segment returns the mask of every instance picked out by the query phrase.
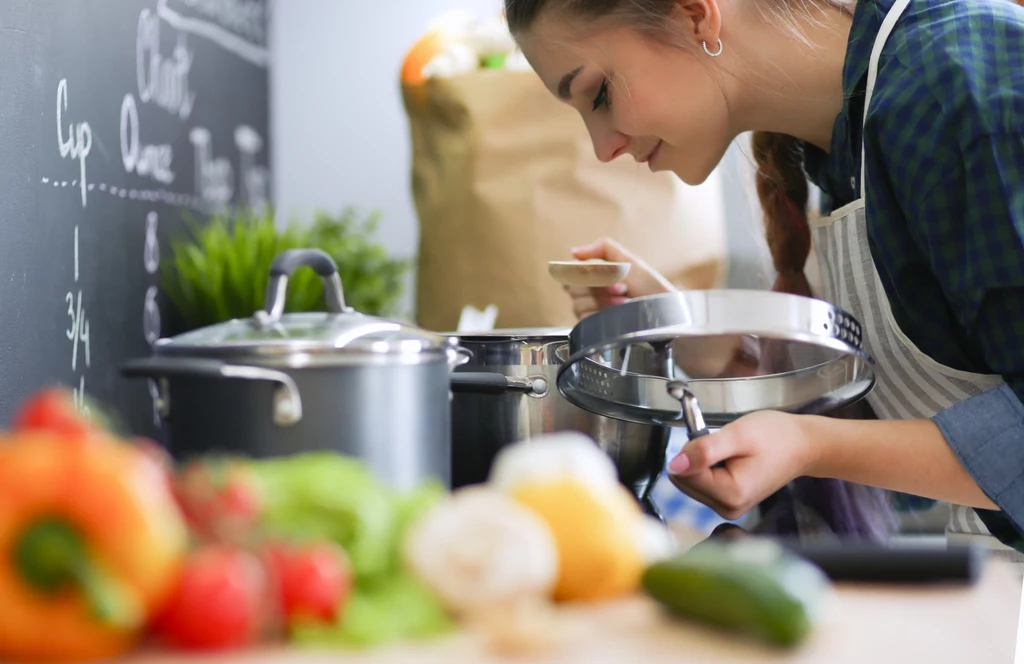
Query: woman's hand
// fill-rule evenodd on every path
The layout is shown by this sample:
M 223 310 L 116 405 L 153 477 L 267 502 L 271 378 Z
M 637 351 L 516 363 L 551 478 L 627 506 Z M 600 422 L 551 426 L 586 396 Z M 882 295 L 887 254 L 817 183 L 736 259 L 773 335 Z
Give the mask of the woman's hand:
M 737 519 L 770 495 L 798 477 L 805 476 L 836 479 L 982 509 L 1000 508 L 981 490 L 950 447 L 938 426 L 932 420 L 862 420 L 810 415 L 797 415 L 767 410 L 748 414 L 712 433 L 687 442 L 681 453 L 668 464 L 669 477 L 674 485 L 689 496 L 707 505 L 728 520 Z
M 572 299 L 574 313 L 580 318 L 612 305 L 619 304 L 629 299 L 674 291 L 675 287 L 648 264 L 611 239 L 605 238 L 593 244 L 575 248 L 571 252 L 576 260 L 599 259 L 614 262 L 624 262 L 632 264 L 625 280 L 613 286 L 605 288 L 568 288 L 567 291 Z
M 687 495 L 710 507 L 722 517 L 731 520 L 740 518 L 763 500 L 796 478 L 808 474 L 808 470 L 815 462 L 815 448 L 803 425 L 807 416 L 789 414 L 776 411 L 758 411 L 738 419 L 716 432 L 687 442 L 681 453 L 670 462 L 668 469 L 671 482 Z M 715 466 L 724 461 L 724 466 Z

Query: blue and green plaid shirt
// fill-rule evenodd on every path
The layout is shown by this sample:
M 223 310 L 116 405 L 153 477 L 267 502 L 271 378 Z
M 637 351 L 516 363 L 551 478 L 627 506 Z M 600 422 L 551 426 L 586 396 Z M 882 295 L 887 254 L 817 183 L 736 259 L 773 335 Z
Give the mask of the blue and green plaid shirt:
M 867 227 L 871 251 L 898 325 L 921 350 L 942 364 L 966 371 L 1002 375 L 1007 384 L 959 404 L 933 418 L 965 466 L 1003 512 L 978 511 L 988 528 L 1002 541 L 1024 551 L 1024 315 L 1024 9 L 1007 0 L 913 0 L 884 47 L 864 138 L 867 162 Z M 829 153 L 805 144 L 806 170 L 834 210 L 859 197 L 863 101 L 870 56 L 875 37 L 892 0 L 860 0 L 855 11 L 843 76 L 846 103 L 835 124 Z

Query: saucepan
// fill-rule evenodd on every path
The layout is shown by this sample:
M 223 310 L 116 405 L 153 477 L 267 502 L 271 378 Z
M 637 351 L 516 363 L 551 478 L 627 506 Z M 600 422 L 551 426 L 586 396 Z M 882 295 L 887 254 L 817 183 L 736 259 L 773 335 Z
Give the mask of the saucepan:
M 382 480 L 402 490 L 430 478 L 451 484 L 451 449 L 450 372 L 469 358 L 454 339 L 399 322 L 361 314 L 346 305 L 337 266 L 326 253 L 311 248 L 283 252 L 272 263 L 265 307 L 248 318 L 229 321 L 156 342 L 153 356 L 134 360 L 121 368 L 125 376 L 151 379 L 157 383 L 158 405 L 170 453 L 178 459 L 216 451 L 244 453 L 258 458 L 315 450 L 332 450 L 361 459 Z M 328 312 L 285 313 L 287 285 L 294 270 L 304 267 L 314 268 L 323 281 Z
M 485 481 L 497 453 L 508 444 L 559 431 L 579 431 L 591 437 L 616 465 L 620 479 L 636 496 L 647 511 L 656 517 L 657 511 L 648 497 L 664 466 L 671 427 L 624 421 L 586 410 L 566 400 L 556 388 L 558 370 L 568 358 L 569 328 L 532 328 L 444 334 L 457 339 L 459 347 L 470 353 L 471 359 L 455 369 L 451 376 L 452 400 L 452 479 L 454 487 Z M 644 363 L 643 353 L 636 353 L 635 361 Z

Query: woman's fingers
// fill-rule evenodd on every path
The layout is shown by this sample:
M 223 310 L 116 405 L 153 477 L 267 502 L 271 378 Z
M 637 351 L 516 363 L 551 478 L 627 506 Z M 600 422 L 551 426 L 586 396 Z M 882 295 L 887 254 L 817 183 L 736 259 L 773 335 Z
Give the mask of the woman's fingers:
M 724 428 L 718 432 L 698 437 L 687 442 L 680 453 L 668 464 L 668 469 L 671 474 L 685 477 L 703 472 L 711 469 L 719 463 L 725 462 L 739 454 L 739 445 L 737 439 L 729 429 Z
M 744 514 L 765 498 L 800 475 L 807 466 L 810 444 L 803 423 L 806 416 L 794 415 L 768 410 L 749 414 L 724 427 L 720 431 L 689 441 L 678 456 L 670 462 L 668 469 L 672 483 L 689 495 L 706 497 L 704 502 L 725 518 L 732 520 Z
M 584 246 L 576 247 L 571 250 L 572 255 L 578 260 L 585 260 L 598 259 L 616 262 L 636 262 L 637 258 L 623 247 L 613 240 L 609 238 L 603 238 L 595 242 Z
M 579 318 L 610 306 L 622 303 L 626 301 L 625 293 L 626 289 L 622 283 L 606 288 L 568 288 L 567 291 L 572 299 L 572 306 L 574 314 Z
M 738 518 L 747 512 L 749 507 L 728 462 L 740 456 L 739 440 L 727 428 L 712 434 L 706 435 L 687 442 L 680 453 L 668 465 L 670 481 L 680 490 L 710 507 L 721 516 L 730 520 Z

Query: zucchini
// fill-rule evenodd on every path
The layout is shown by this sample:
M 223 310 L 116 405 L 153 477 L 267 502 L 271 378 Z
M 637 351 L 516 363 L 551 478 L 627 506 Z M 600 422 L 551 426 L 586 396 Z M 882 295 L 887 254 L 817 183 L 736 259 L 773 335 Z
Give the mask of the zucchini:
M 646 593 L 678 618 L 696 621 L 719 629 L 740 633 L 780 647 L 792 647 L 802 642 L 818 623 L 823 601 L 833 585 L 821 569 L 772 541 L 753 539 L 705 542 L 691 551 L 656 563 L 647 568 L 642 578 L 642 587 Z

